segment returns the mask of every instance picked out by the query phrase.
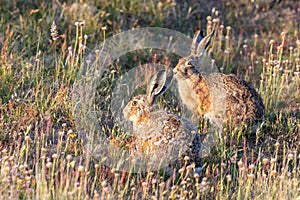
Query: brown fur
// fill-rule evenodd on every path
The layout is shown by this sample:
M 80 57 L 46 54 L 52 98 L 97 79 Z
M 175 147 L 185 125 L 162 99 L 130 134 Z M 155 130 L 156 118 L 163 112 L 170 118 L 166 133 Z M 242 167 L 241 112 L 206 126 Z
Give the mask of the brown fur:
M 195 113 L 206 116 L 212 121 L 216 122 L 218 125 L 222 125 L 226 121 L 230 121 L 235 123 L 239 123 L 243 122 L 247 124 L 256 123 L 262 120 L 264 115 L 265 110 L 262 99 L 255 90 L 246 81 L 242 80 L 231 74 L 229 75 L 218 73 L 214 73 L 207 75 L 196 70 L 201 67 L 201 61 L 203 54 L 199 55 L 192 55 L 180 59 L 173 71 L 178 84 L 178 90 L 183 103 L 191 110 Z M 208 36 L 203 39 L 206 43 L 200 43 L 203 47 L 208 41 Z M 193 40 L 197 39 L 195 36 Z
M 130 146 L 133 157 L 148 156 L 160 159 L 164 156 L 167 156 L 165 161 L 170 162 L 177 161 L 182 163 L 184 155 L 188 155 L 195 164 L 200 166 L 201 156 L 201 150 L 202 146 L 199 134 L 197 134 L 197 128 L 187 119 L 167 112 L 163 110 L 152 110 L 152 104 L 156 98 L 151 95 L 156 94 L 161 95 L 160 91 L 164 89 L 160 83 L 164 83 L 163 79 L 159 79 L 160 77 L 153 76 L 155 77 L 150 81 L 150 85 L 147 89 L 147 94 L 133 97 L 124 108 L 123 113 L 126 120 L 133 122 L 133 128 L 132 133 L 136 138 L 135 142 Z M 163 75 L 165 74 L 161 73 L 159 74 Z
M 255 89 L 250 86 L 246 81 L 238 79 L 235 75 L 224 75 L 223 77 L 226 93 L 226 113 L 227 119 L 231 119 L 234 122 L 244 122 L 247 124 L 251 123 L 255 123 L 261 121 L 264 115 L 264 111 L 265 109 L 261 98 L 255 90 Z
M 199 101 L 198 110 L 199 114 L 203 115 L 205 113 L 209 112 L 211 108 L 211 98 L 208 86 L 204 78 L 200 75 L 198 80 L 194 82 L 193 80 L 193 84 L 192 88 L 196 93 Z

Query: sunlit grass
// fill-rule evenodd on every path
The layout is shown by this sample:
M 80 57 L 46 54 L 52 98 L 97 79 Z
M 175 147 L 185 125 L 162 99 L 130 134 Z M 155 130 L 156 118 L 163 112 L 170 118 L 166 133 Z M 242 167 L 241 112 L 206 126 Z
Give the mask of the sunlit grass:
M 258 2 L 254 10 L 256 14 L 254 20 L 249 14 L 252 4 L 223 2 L 220 10 L 213 9 L 203 13 L 196 3 L 190 6 L 185 3 L 170 1 L 151 1 L 147 3 L 138 1 L 115 1 L 111 4 L 102 0 L 75 4 L 70 2 L 50 4 L 43 1 L 37 5 L 4 1 L 0 3 L 0 23 L 7 25 L 0 27 L 0 184 L 0 199 L 175 199 L 297 199 L 300 195 L 300 136 L 299 132 L 300 116 L 300 46 L 299 25 L 293 17 L 293 10 L 288 6 L 296 2 L 287 1 L 272 8 L 263 2 Z M 116 170 L 113 166 L 104 166 L 102 162 L 88 155 L 77 132 L 73 114 L 72 89 L 77 73 L 84 64 L 83 58 L 99 54 L 98 45 L 107 38 L 122 31 L 145 26 L 160 26 L 176 30 L 191 36 L 196 28 L 208 30 L 217 27 L 211 47 L 211 55 L 220 71 L 227 73 L 234 73 L 248 81 L 254 86 L 262 97 L 266 108 L 266 118 L 255 140 L 245 137 L 242 131 L 229 128 L 223 131 L 224 136 L 213 151 L 211 157 L 203 158 L 203 172 L 195 173 L 193 165 L 184 165 L 172 175 L 166 175 L 157 171 L 142 173 L 136 173 Z M 149 62 L 162 63 L 173 66 L 179 58 L 175 55 L 167 55 L 157 50 L 147 50 L 130 53 L 122 57 L 104 71 L 97 93 L 95 109 L 100 112 L 101 130 L 109 136 L 109 142 L 117 141 L 118 145 L 126 146 L 130 141 L 121 128 L 110 120 L 111 93 L 118 78 L 130 67 Z M 182 114 L 180 103 L 173 100 L 171 94 L 167 92 L 159 101 L 160 105 L 173 112 Z M 266 17 L 275 12 L 281 13 L 281 8 L 284 13 L 290 12 L 290 20 L 284 24 L 280 18 L 273 19 Z M 141 7 L 146 7 L 143 13 Z

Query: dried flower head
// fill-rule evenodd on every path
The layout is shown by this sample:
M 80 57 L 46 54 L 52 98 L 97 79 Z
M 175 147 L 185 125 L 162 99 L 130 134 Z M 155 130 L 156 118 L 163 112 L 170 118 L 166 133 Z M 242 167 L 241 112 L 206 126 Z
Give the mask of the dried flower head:
M 51 168 L 52 166 L 52 162 L 47 162 L 46 166 L 47 168 Z
M 53 22 L 50 29 L 52 40 L 55 41 L 59 38 L 58 35 L 57 27 L 55 21 L 53 21 Z
M 291 160 L 292 160 L 294 156 L 291 152 L 289 155 L 288 153 L 288 159 Z
M 231 180 L 232 180 L 231 175 L 227 175 L 226 178 L 229 183 Z
M 78 171 L 81 172 L 84 170 L 84 166 L 80 165 L 78 168 Z
M 238 167 L 241 168 L 243 165 L 243 163 L 241 159 L 238 163 Z
M 268 158 L 264 158 L 262 161 L 264 165 L 268 164 L 269 160 Z

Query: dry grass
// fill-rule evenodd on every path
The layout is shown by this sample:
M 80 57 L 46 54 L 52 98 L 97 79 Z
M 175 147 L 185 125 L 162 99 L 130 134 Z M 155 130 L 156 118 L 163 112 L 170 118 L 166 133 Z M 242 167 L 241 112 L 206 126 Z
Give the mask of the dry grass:
M 263 1 L 213 1 L 209 3 L 191 0 L 187 3 L 151 0 L 147 2 L 114 0 L 112 4 L 102 0 L 79 3 L 53 1 L 53 5 L 43 0 L 29 3 L 4 0 L 0 4 L 0 100 L 0 199 L 152 199 L 300 199 L 300 193 L 300 53 L 299 13 L 300 3 L 292 0 L 267 2 Z M 245 133 L 235 129 L 224 130 L 224 137 L 213 151 L 211 157 L 203 159 L 203 171 L 197 175 L 192 165 L 185 165 L 172 176 L 167 176 L 154 172 L 143 174 L 114 170 L 113 166 L 106 167 L 100 162 L 88 155 L 77 133 L 72 110 L 72 87 L 78 71 L 82 67 L 83 57 L 88 55 L 100 42 L 117 33 L 134 28 L 148 26 L 166 27 L 192 36 L 197 28 L 208 29 L 215 23 L 219 26 L 215 36 L 215 42 L 211 45 L 212 55 L 221 71 L 228 73 L 232 72 L 249 81 L 259 92 L 263 98 L 266 108 L 266 118 L 261 131 L 254 140 L 244 137 Z M 101 128 L 111 139 L 119 141 L 130 140 L 110 118 L 111 93 L 116 82 L 125 71 L 136 65 L 149 62 L 175 64 L 179 57 L 157 50 L 146 50 L 126 54 L 105 70 L 97 92 L 97 108 L 100 112 Z M 159 103 L 173 112 L 181 112 L 180 104 L 172 99 L 171 94 L 167 92 Z

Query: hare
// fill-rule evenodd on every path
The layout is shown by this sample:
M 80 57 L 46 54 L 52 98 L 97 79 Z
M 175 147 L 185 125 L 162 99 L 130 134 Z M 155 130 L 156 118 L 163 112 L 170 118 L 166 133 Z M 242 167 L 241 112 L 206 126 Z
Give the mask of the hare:
M 194 35 L 191 47 L 191 53 L 189 56 L 179 59 L 178 63 L 173 70 L 174 77 L 177 81 L 178 89 L 180 97 L 186 106 L 195 113 L 205 117 L 211 122 L 221 128 L 224 123 L 229 121 L 235 124 L 238 123 L 242 123 L 246 125 L 253 125 L 262 120 L 264 115 L 265 109 L 262 99 L 254 88 L 253 88 L 245 81 L 232 74 L 213 73 L 207 74 L 197 70 L 204 67 L 203 58 L 205 55 L 207 47 L 213 34 L 213 31 L 205 37 L 203 37 L 199 30 Z
M 152 77 L 148 86 L 146 95 L 139 95 L 132 98 L 125 107 L 123 111 L 124 118 L 133 123 L 133 133 L 137 138 L 132 148 L 136 155 L 139 153 L 150 156 L 152 161 L 156 159 L 164 159 L 164 162 L 171 164 L 183 162 L 183 158 L 187 155 L 190 159 L 190 162 L 194 162 L 196 165 L 200 165 L 201 149 L 201 141 L 196 127 L 187 119 L 174 114 L 171 114 L 163 110 L 154 110 L 153 105 L 158 96 L 164 93 L 167 88 L 167 78 L 166 71 L 162 70 L 152 76 Z

